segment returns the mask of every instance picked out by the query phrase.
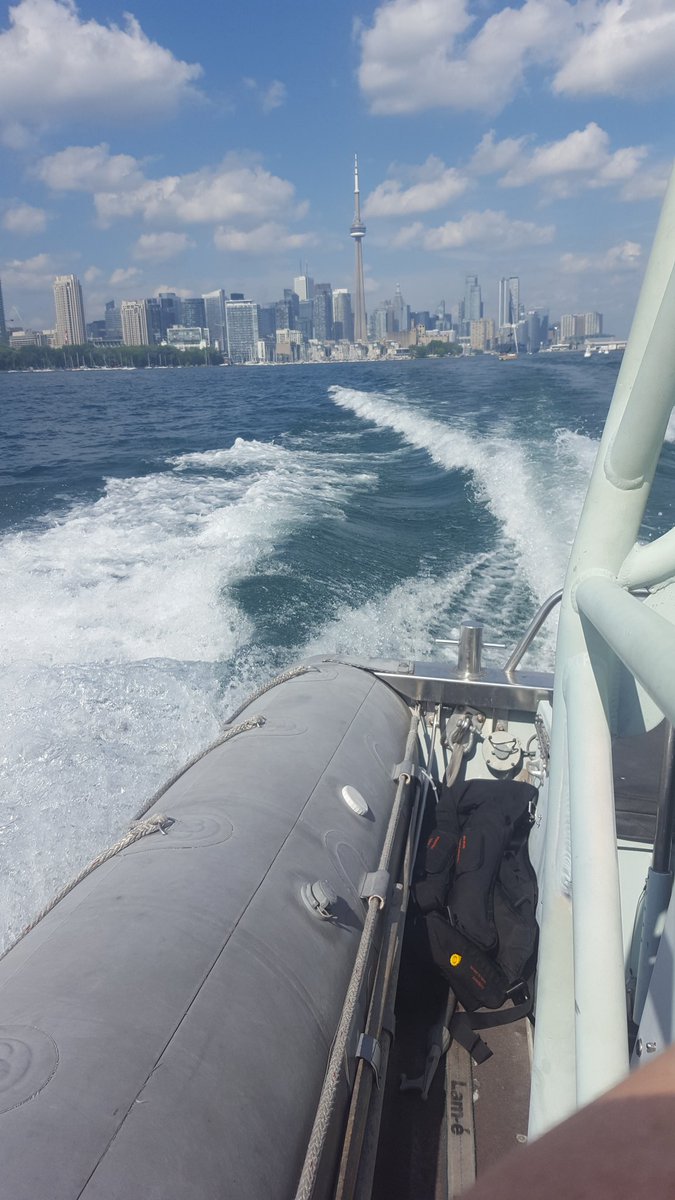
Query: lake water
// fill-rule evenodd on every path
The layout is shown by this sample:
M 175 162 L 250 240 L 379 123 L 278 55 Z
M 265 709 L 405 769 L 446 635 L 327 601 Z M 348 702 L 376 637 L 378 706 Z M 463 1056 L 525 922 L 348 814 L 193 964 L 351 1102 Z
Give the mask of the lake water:
M 265 679 L 312 652 L 415 657 L 440 655 L 434 637 L 452 637 L 463 617 L 484 619 L 487 640 L 512 644 L 540 601 L 561 585 L 573 532 L 618 369 L 615 359 L 542 356 L 502 364 L 493 358 L 299 367 L 0 374 L 0 631 L 0 850 L 4 865 L 0 887 L 1 937 L 10 938 L 74 871 L 117 836 L 162 781 L 216 735 L 228 713 Z M 662 532 L 674 523 L 675 446 L 666 444 L 645 525 L 645 537 Z M 538 646 L 537 662 L 550 667 L 555 643 L 552 625 Z

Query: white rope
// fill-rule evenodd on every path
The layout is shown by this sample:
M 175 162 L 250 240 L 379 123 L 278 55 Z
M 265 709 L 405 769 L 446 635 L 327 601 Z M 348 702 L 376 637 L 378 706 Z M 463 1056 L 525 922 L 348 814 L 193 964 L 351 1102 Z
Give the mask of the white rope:
M 315 667 L 303 665 L 298 667 L 292 668 L 280 674 L 267 683 L 260 687 L 251 695 L 232 713 L 228 719 L 227 724 L 231 723 L 249 704 L 253 703 L 268 691 L 277 686 L 292 679 L 317 670 Z
M 0 958 L 2 958 L 46 916 L 63 899 L 94 870 L 142 838 L 156 832 L 164 833 L 174 823 L 174 819 L 164 814 L 154 814 L 153 816 L 134 822 L 129 831 L 112 846 L 101 853 L 90 862 L 42 908 L 21 932 L 16 939 Z
M 174 822 L 174 818 L 161 814 L 154 814 L 147 818 L 145 814 L 187 770 L 213 749 L 228 742 L 240 733 L 265 725 L 265 718 L 259 715 L 251 717 L 235 726 L 226 729 L 214 742 L 194 756 L 150 798 L 126 834 L 108 849 L 102 852 L 81 870 L 79 874 L 66 885 L 42 908 L 5 951 L 0 957 L 0 961 L 21 940 L 63 899 L 94 870 L 143 837 L 156 832 L 165 832 Z
M 194 765 L 214 749 L 226 743 L 239 734 L 259 727 L 265 724 L 265 718 L 259 714 L 251 717 L 235 726 L 228 728 L 211 743 L 193 756 L 167 781 L 150 798 L 139 812 L 136 819 L 143 817 L 155 803 L 159 801 L 173 784 L 179 779 Z

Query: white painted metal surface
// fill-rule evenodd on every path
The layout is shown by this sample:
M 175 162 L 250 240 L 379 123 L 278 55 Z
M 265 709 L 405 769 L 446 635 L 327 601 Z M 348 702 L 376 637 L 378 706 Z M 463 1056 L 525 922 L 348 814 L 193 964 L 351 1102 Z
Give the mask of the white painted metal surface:
M 660 592 L 658 615 L 623 589 L 666 582 L 675 570 L 675 535 L 672 531 L 648 547 L 635 546 L 675 395 L 675 174 L 667 193 L 632 328 L 569 563 L 559 621 L 549 795 L 542 886 L 542 914 L 530 1125 L 530 1134 L 536 1136 L 615 1083 L 627 1067 L 624 967 L 609 741 L 626 667 L 671 721 L 675 712 L 675 605 L 670 593 Z

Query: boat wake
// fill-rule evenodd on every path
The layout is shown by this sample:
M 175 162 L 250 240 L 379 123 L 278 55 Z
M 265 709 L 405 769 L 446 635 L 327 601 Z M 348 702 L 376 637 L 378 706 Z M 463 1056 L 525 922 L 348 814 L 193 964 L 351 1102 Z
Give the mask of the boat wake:
M 266 677 L 310 653 L 421 657 L 455 655 L 433 639 L 453 636 L 464 617 L 485 617 L 489 640 L 512 641 L 537 602 L 559 585 L 594 443 L 581 435 L 559 430 L 548 443 L 518 440 L 507 419 L 485 431 L 476 416 L 445 424 L 404 399 L 332 387 L 333 405 L 358 418 L 355 428 L 310 429 L 272 441 L 238 438 L 230 447 L 176 455 L 152 474 L 108 479 L 98 500 L 79 504 L 2 537 L 0 696 L 5 716 L 0 737 L 0 784 L 7 799 L 0 813 L 0 847 L 9 866 L 0 884 L 1 938 L 9 941 L 67 877 L 121 832 L 162 781 L 215 736 L 227 714 Z M 367 573 L 363 546 L 376 547 L 392 503 L 391 482 L 406 473 L 410 449 L 426 452 L 442 478 L 461 472 L 469 482 L 468 503 L 495 525 L 488 549 L 458 544 L 442 557 L 408 539 L 407 557 L 383 551 L 384 570 Z M 266 595 L 270 620 L 287 605 L 286 639 L 276 646 L 261 622 Z M 538 651 L 550 663 L 554 649 L 551 629 Z M 377 444 L 378 430 L 395 434 L 385 447 Z M 389 516 L 388 537 L 399 533 L 395 517 Z

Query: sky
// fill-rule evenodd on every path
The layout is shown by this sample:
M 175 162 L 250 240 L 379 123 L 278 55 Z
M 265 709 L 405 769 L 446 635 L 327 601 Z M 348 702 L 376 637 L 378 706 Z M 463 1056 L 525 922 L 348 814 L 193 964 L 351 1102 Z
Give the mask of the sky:
M 603 311 L 606 331 L 626 335 L 672 163 L 675 120 L 675 0 L 527 0 L 507 6 L 497 0 L 344 0 L 338 5 L 319 0 L 204 0 L 197 6 L 136 0 L 21 0 L 10 6 L 0 3 L 0 273 L 8 322 L 34 328 L 53 327 L 53 275 L 72 272 L 82 280 L 87 321 L 102 317 L 105 301 L 142 298 L 170 289 L 188 297 L 221 287 L 264 303 L 276 300 L 301 270 L 336 287 L 353 287 L 353 247 L 348 233 L 353 214 L 353 154 L 359 154 L 368 309 L 393 294 L 397 282 L 412 309 L 435 309 L 442 298 L 455 313 L 466 273 L 478 274 L 487 316 L 496 316 L 498 279 L 519 274 L 525 308 L 546 307 L 555 321 L 562 312 Z

